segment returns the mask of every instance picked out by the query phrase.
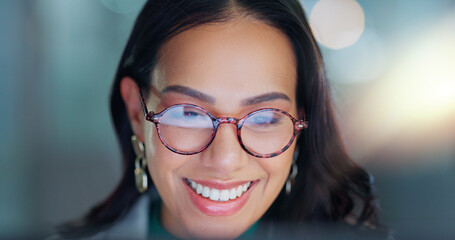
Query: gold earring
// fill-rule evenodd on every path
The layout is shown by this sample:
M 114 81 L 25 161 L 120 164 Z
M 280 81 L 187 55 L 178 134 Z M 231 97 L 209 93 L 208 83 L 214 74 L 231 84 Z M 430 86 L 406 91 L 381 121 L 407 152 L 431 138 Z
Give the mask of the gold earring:
M 291 172 L 289 175 L 285 185 L 286 194 L 288 195 L 290 194 L 292 189 L 292 184 L 293 186 L 296 177 L 298 173 L 298 167 L 296 163 L 296 161 L 298 157 L 298 151 L 297 149 L 294 153 L 292 167 Z
M 148 188 L 148 178 L 146 172 L 147 161 L 145 157 L 145 150 L 144 145 L 134 134 L 131 138 L 132 143 L 134 150 L 136 154 L 135 163 L 135 167 L 134 171 L 136 187 L 139 192 L 141 193 L 145 192 Z

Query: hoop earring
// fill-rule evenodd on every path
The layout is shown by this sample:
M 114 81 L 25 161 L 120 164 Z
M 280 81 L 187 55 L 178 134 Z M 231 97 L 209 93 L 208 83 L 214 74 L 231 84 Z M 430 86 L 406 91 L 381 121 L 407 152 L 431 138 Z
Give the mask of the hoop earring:
M 136 188 L 137 188 L 138 192 L 143 193 L 148 189 L 148 178 L 146 172 L 147 161 L 145 157 L 145 150 L 144 145 L 134 134 L 131 138 L 132 144 L 136 155 L 135 162 L 135 167 L 134 171 Z
M 286 194 L 289 195 L 290 195 L 292 189 L 292 185 L 294 184 L 296 176 L 297 176 L 298 172 L 298 167 L 296 163 L 297 158 L 299 153 L 298 150 L 299 149 L 295 150 L 293 157 L 293 161 L 291 171 L 286 182 L 285 186 Z

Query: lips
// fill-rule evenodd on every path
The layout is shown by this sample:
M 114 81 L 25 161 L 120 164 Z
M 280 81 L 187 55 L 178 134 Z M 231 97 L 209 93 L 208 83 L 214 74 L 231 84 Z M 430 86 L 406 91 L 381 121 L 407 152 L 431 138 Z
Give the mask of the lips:
M 188 193 L 193 204 L 203 213 L 210 216 L 227 216 L 232 215 L 239 211 L 246 203 L 250 195 L 250 191 L 258 180 L 252 181 L 248 181 L 227 183 L 223 183 L 207 181 L 200 181 L 183 178 L 183 181 L 186 187 Z
M 185 181 L 193 190 L 197 194 L 209 199 L 213 201 L 227 201 L 237 199 L 235 198 L 240 197 L 250 188 L 252 181 L 248 181 L 248 182 L 243 184 L 239 184 L 229 189 L 220 189 L 213 187 L 206 186 L 202 184 L 189 179 L 185 179 Z

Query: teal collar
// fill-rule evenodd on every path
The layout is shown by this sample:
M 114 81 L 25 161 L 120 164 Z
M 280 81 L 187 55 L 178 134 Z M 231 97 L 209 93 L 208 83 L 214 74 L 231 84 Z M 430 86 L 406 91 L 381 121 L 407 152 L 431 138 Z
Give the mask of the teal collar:
M 160 218 L 161 206 L 162 204 L 161 199 L 157 199 L 156 201 L 152 201 L 151 204 L 149 214 L 149 218 L 148 235 L 149 239 L 153 238 L 154 239 L 179 239 L 167 232 L 161 224 Z M 259 224 L 257 221 L 256 223 L 251 226 L 247 231 L 242 234 L 239 238 L 244 239 L 253 239 Z

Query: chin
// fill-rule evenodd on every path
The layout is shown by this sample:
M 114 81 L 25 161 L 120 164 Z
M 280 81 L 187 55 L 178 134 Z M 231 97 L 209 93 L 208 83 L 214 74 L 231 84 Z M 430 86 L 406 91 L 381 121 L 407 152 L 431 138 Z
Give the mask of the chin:
M 188 232 L 191 235 L 190 238 L 203 239 L 234 239 L 240 236 L 244 232 L 249 228 L 241 228 L 241 229 L 236 226 L 229 227 L 228 224 L 219 223 L 215 224 L 212 222 L 210 222 L 206 224 L 201 224 L 198 226 L 192 227 L 192 230 Z

